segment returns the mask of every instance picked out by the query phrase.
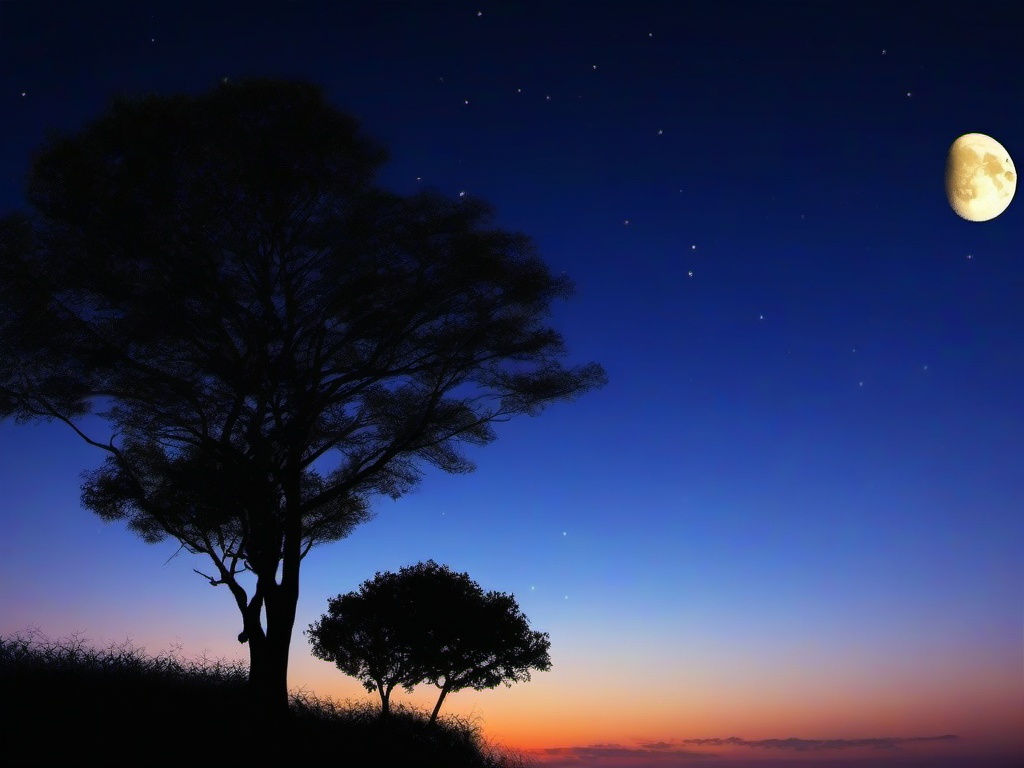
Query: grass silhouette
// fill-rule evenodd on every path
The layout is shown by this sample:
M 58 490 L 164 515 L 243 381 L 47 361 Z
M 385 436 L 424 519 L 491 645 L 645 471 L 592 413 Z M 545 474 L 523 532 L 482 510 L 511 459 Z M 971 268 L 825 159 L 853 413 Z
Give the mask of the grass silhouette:
M 526 756 L 487 743 L 478 723 L 453 715 L 443 716 L 431 727 L 428 714 L 398 702 L 386 720 L 379 718 L 379 707 L 365 702 L 339 704 L 304 692 L 292 693 L 288 721 L 271 729 L 250 717 L 247 693 L 248 666 L 243 661 L 187 660 L 176 650 L 152 657 L 127 642 L 95 650 L 77 635 L 52 642 L 35 630 L 0 638 L 0 686 L 10 714 L 1 719 L 5 755 L 24 755 L 8 765 L 176 766 L 214 764 L 256 766 L 332 765 L 343 768 L 392 766 L 414 768 L 523 768 L 530 763 Z

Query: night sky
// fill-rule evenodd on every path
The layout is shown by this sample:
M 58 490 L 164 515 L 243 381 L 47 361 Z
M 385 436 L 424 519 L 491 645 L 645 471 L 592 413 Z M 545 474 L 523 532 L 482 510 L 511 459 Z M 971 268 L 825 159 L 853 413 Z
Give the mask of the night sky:
M 429 470 L 414 495 L 375 502 L 376 519 L 305 559 L 289 685 L 337 699 L 373 700 L 356 681 L 311 656 L 302 630 L 327 609 L 327 600 L 382 572 L 432 558 L 492 589 L 513 593 L 534 629 L 550 633 L 553 669 L 522 685 L 449 695 L 442 711 L 475 718 L 489 738 L 556 766 L 672 766 L 839 765 L 844 758 L 884 766 L 1015 766 L 1024 753 L 1024 199 L 988 223 L 965 222 L 950 209 L 942 187 L 946 151 L 963 132 L 989 133 L 1024 166 L 1024 25 L 1014 3 L 890 3 L 482 2 L 0 4 L 0 215 L 22 208 L 29 157 L 50 128 L 73 132 L 100 114 L 114 94 L 205 92 L 227 79 L 266 76 L 312 80 L 392 151 L 379 183 L 403 194 L 427 187 L 493 202 L 497 225 L 531 235 L 551 269 L 575 279 L 577 295 L 555 307 L 551 322 L 566 337 L 570 364 L 598 361 L 609 373 L 606 388 L 498 426 L 496 443 L 470 452 L 478 471 L 456 477 Z M 149 651 L 248 659 L 233 599 L 192 572 L 209 561 L 179 552 L 174 541 L 152 546 L 79 506 L 79 474 L 105 458 L 62 425 L 14 425 L 0 423 L 0 636 L 36 628 L 52 639 L 78 633 L 99 647 L 129 639 Z M 393 699 L 430 707 L 437 689 L 426 687 Z

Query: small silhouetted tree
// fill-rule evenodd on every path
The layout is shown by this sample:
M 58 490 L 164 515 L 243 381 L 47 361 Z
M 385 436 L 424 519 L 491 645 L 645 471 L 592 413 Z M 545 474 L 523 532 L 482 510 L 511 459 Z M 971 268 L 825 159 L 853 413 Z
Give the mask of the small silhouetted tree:
M 312 653 L 317 658 L 334 663 L 340 671 L 359 680 L 369 692 L 377 691 L 381 699 L 381 715 L 386 718 L 390 711 L 390 696 L 395 687 L 401 685 L 408 691 L 421 682 L 423 675 L 415 660 L 414 649 L 403 635 L 404 622 L 411 607 L 411 598 L 406 593 L 408 584 L 389 573 L 378 573 L 374 579 L 363 583 L 358 591 L 339 595 L 328 600 L 328 612 L 306 630 Z
M 369 517 L 369 499 L 378 493 L 398 498 L 418 482 L 422 461 L 451 473 L 473 470 L 460 448 L 494 440 L 493 423 L 574 397 L 604 382 L 601 366 L 562 367 L 565 350 L 560 334 L 544 324 L 553 301 L 571 294 L 571 282 L 550 273 L 527 237 L 490 227 L 488 205 L 427 192 L 403 198 L 371 184 L 387 152 L 360 132 L 355 120 L 328 104 L 320 88 L 307 83 L 255 80 L 217 87 L 207 94 L 116 98 L 103 116 L 74 135 L 52 135 L 33 159 L 26 192 L 32 210 L 0 217 L 0 418 L 59 420 L 108 457 L 84 477 L 83 504 L 106 520 L 123 520 L 148 543 L 170 538 L 213 561 L 209 584 L 227 586 L 242 617 L 240 640 L 249 644 L 252 698 L 262 714 L 287 712 L 287 666 L 303 559 L 314 546 L 340 539 Z M 95 410 L 111 430 L 100 436 L 82 420 Z
M 400 569 L 399 573 L 378 573 L 374 579 L 363 583 L 359 591 L 338 596 L 329 601 L 330 610 L 307 630 L 316 657 L 335 662 L 342 671 L 361 679 L 368 690 L 381 690 L 382 713 L 387 713 L 389 692 L 399 683 L 407 690 L 427 681 L 441 689 L 429 721 L 434 724 L 447 694 L 468 688 L 479 690 L 530 680 L 530 670 L 550 670 L 549 635 L 531 630 L 513 595 L 492 591 L 486 593 L 465 573 L 456 573 L 431 561 Z

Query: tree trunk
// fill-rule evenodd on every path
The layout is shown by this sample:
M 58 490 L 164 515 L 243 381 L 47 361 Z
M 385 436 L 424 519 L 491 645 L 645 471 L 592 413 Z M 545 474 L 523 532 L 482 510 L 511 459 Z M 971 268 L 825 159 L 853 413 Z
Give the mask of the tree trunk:
M 284 720 L 289 712 L 287 679 L 290 644 L 298 595 L 297 591 L 286 589 L 269 579 L 259 576 L 257 592 L 263 595 L 263 610 L 266 622 L 266 631 L 262 626 L 258 610 L 245 612 L 244 625 L 248 639 L 250 655 L 249 684 L 251 702 L 255 715 L 263 722 Z
M 441 690 L 440 696 L 430 717 L 429 724 L 435 724 L 440 709 L 448 691 L 448 686 L 447 681 Z
M 264 528 L 253 538 L 257 545 L 250 559 L 257 564 L 253 569 L 257 579 L 256 588 L 252 599 L 243 611 L 243 622 L 250 646 L 250 664 L 249 679 L 250 701 L 257 724 L 277 725 L 285 722 L 289 714 L 288 669 L 290 645 L 299 594 L 299 573 L 301 561 L 301 545 L 300 474 L 292 473 L 284 488 L 287 508 L 282 531 L 271 527 L 269 534 Z M 274 553 L 271 557 L 261 558 L 259 553 Z M 272 511 L 263 516 L 273 519 Z M 281 577 L 278 583 L 277 574 L 279 565 Z M 283 532 L 283 545 L 278 537 Z
M 250 642 L 250 655 L 249 686 L 251 698 L 255 711 L 270 718 L 284 716 L 288 710 L 287 672 L 289 648 L 273 641 L 267 636 Z
M 385 687 L 382 683 L 378 683 L 378 689 L 382 702 L 381 717 L 382 719 L 387 718 L 390 713 L 389 700 L 391 689 Z

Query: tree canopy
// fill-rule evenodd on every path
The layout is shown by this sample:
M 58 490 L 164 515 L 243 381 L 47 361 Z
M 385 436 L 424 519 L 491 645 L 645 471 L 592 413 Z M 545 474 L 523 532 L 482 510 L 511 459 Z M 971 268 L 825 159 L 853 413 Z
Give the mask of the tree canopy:
M 213 562 L 210 584 L 227 585 L 243 618 L 241 640 L 249 642 L 252 688 L 268 708 L 287 706 L 287 659 L 298 594 L 300 562 L 314 546 L 342 538 L 371 517 L 370 500 L 381 493 L 397 499 L 418 482 L 424 462 L 448 472 L 468 472 L 475 466 L 462 449 L 495 440 L 492 423 L 541 409 L 604 384 L 604 372 L 595 362 L 567 368 L 562 336 L 545 324 L 552 302 L 571 295 L 570 280 L 551 274 L 527 236 L 493 227 L 487 203 L 430 192 L 401 197 L 372 183 L 388 153 L 311 83 L 257 79 L 217 87 L 206 93 L 115 98 L 99 118 L 75 134 L 50 136 L 33 159 L 26 191 L 31 210 L 0 217 L 0 418 L 61 421 L 107 455 L 103 464 L 85 474 L 82 503 L 104 519 L 123 521 L 149 543 L 169 537 Z M 110 433 L 88 433 L 81 419 L 92 412 L 104 417 Z
M 432 560 L 400 569 L 399 573 L 383 572 L 362 584 L 359 591 L 339 595 L 329 601 L 329 611 L 307 629 L 314 657 L 335 663 L 342 672 L 358 678 L 369 691 L 377 690 L 381 697 L 383 714 L 388 714 L 390 694 L 398 684 L 408 690 L 427 681 L 441 690 L 430 720 L 435 721 L 447 694 L 467 688 L 482 690 L 530 680 L 530 670 L 549 671 L 549 635 L 532 630 L 512 595 L 494 591 L 486 592 L 465 573 L 456 573 Z

